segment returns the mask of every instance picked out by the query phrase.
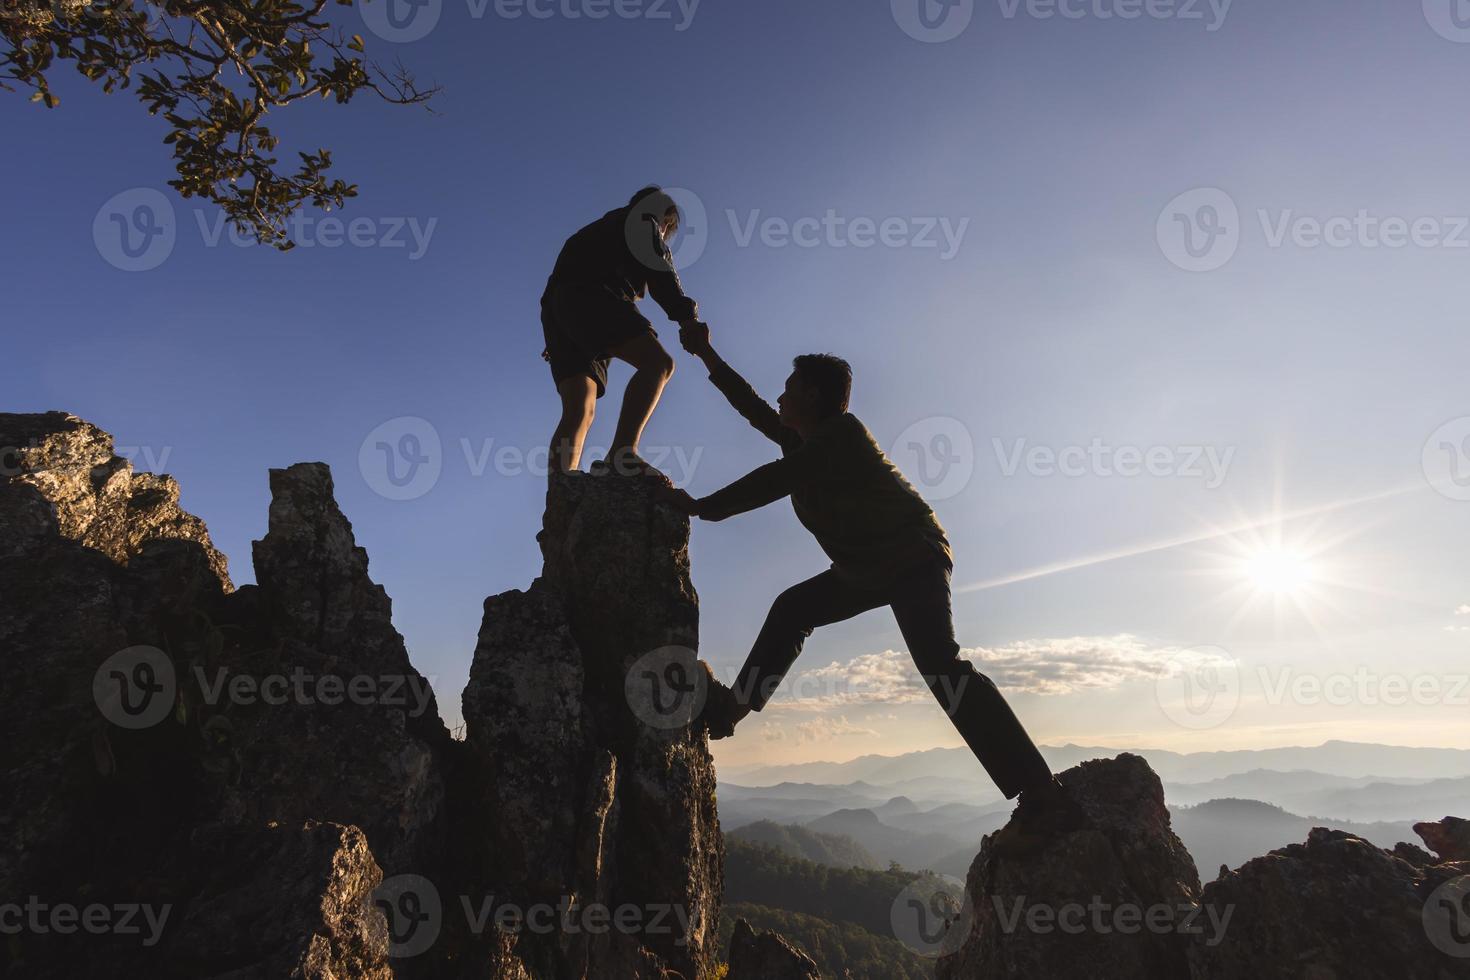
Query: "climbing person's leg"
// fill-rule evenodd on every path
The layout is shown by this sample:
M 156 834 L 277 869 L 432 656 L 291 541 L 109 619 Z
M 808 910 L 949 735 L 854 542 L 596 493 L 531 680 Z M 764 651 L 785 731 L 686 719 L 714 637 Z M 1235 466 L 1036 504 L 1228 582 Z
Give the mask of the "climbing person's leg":
M 972 752 L 1008 800 L 1030 789 L 1043 790 L 1053 784 L 1053 774 L 1028 734 L 992 681 L 959 655 L 952 619 L 950 570 L 947 564 L 936 562 L 904 577 L 899 594 L 890 605 L 918 670 Z
M 607 461 L 613 472 L 622 475 L 635 475 L 641 473 L 656 473 L 638 454 L 639 442 L 668 382 L 674 373 L 675 361 L 660 343 L 652 331 L 648 331 L 612 349 L 612 356 L 629 363 L 635 370 L 627 386 L 619 419 Z
M 577 470 L 588 432 L 595 416 L 595 408 L 598 395 L 598 384 L 592 376 L 585 374 L 565 378 L 556 384 L 561 402 L 561 415 L 550 444 L 549 467 L 552 472 L 570 473 Z
M 775 600 L 733 687 L 740 715 L 763 708 L 802 650 L 805 640 L 815 628 L 849 619 L 861 613 L 884 605 L 888 599 L 881 593 L 859 589 L 841 580 L 835 571 L 829 570 L 786 590 Z

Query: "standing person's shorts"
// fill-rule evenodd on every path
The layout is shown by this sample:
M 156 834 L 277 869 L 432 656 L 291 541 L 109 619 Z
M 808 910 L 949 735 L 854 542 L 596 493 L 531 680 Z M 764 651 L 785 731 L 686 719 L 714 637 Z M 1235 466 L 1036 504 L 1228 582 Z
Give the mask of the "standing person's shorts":
M 596 382 L 598 399 L 605 394 L 609 361 L 613 351 L 645 334 L 656 334 L 651 324 L 632 303 L 598 286 L 555 285 L 547 293 L 542 300 L 542 321 L 546 347 L 543 355 L 550 365 L 554 382 L 558 384 L 570 377 L 589 376 Z

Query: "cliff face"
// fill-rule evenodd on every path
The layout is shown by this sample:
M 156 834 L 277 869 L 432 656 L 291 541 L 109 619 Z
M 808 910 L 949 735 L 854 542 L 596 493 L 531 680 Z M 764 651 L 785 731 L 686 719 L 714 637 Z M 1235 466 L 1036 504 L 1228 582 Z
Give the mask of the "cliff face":
M 28 925 L 3 948 L 6 976 L 316 978 L 596 976 L 609 963 L 624 977 L 696 976 L 713 962 L 721 860 L 712 767 L 701 735 L 640 725 L 616 675 L 650 648 L 697 645 L 697 610 L 687 568 L 687 522 L 657 510 L 631 480 L 567 485 L 551 496 L 548 572 L 530 592 L 491 599 L 466 703 L 470 742 L 450 739 L 427 681 L 410 663 L 384 590 L 374 583 L 321 463 L 270 472 L 269 532 L 253 548 L 257 584 L 235 590 L 202 522 L 181 510 L 171 478 L 133 473 L 104 432 L 72 416 L 0 415 L 0 640 L 13 681 L 0 687 L 0 767 L 7 791 L 0 807 L 0 896 L 22 896 Z M 542 928 L 523 914 L 561 902 L 637 908 L 613 930 Z M 76 928 L 87 909 L 100 928 Z

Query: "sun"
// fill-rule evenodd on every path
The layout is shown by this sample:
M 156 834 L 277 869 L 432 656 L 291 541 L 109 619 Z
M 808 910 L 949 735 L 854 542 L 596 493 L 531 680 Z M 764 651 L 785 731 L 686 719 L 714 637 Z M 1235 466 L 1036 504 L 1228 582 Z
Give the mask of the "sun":
M 1310 559 L 1301 552 L 1288 547 L 1271 546 L 1244 557 L 1242 571 L 1246 579 L 1258 593 L 1282 596 L 1298 595 L 1315 581 L 1316 577 L 1314 566 Z

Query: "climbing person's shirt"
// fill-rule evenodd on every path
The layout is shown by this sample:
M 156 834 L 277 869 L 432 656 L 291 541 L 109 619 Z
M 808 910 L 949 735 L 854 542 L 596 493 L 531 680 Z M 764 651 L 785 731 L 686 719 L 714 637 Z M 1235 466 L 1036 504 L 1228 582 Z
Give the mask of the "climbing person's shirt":
M 651 214 L 636 213 L 627 207 L 614 210 L 578 231 L 566 241 L 547 284 L 547 294 L 556 285 L 573 285 L 602 290 L 614 297 L 632 303 L 650 294 L 673 322 L 698 319 L 697 304 L 685 294 L 669 250 Z
M 750 423 L 782 447 L 783 458 L 763 466 L 698 502 L 702 519 L 717 521 L 764 506 L 789 494 L 797 518 L 812 533 L 833 564 L 834 570 L 856 584 L 881 587 L 925 562 L 953 562 L 945 532 L 932 509 L 886 455 L 863 423 L 850 413 L 837 414 L 821 423 L 808 439 L 780 423 L 778 414 L 732 369 L 720 361 L 711 370 L 711 381 Z

